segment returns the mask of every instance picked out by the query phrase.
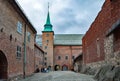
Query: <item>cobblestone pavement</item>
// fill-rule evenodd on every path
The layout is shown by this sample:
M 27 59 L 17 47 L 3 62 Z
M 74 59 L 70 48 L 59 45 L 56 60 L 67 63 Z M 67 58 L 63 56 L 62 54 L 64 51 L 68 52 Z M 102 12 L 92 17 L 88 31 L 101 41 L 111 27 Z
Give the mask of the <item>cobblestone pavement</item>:
M 88 75 L 81 74 L 69 71 L 53 71 L 55 72 L 43 73 L 37 73 L 34 75 L 25 79 L 21 80 L 18 81 L 96 81 L 92 79 L 92 76 Z

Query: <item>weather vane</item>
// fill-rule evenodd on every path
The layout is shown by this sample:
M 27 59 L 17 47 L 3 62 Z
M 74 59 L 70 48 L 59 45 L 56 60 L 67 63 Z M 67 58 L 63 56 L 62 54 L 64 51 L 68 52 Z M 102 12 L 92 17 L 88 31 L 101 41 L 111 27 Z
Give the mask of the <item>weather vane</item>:
M 49 9 L 49 1 L 48 3 L 48 11 Z

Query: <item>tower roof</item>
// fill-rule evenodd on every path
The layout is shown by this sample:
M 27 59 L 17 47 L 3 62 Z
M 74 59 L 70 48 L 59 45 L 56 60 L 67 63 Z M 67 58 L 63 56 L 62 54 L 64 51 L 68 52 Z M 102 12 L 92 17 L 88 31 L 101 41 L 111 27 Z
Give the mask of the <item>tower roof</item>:
M 85 35 L 83 34 L 55 34 L 54 43 L 54 45 L 82 45 L 82 37 Z
M 50 21 L 50 17 L 49 8 L 49 3 L 48 5 L 48 12 L 47 16 L 46 23 L 44 26 L 44 28 L 43 32 L 51 32 L 52 30 L 52 25 Z
M 48 12 L 47 17 L 46 24 L 51 24 L 50 20 L 49 11 Z

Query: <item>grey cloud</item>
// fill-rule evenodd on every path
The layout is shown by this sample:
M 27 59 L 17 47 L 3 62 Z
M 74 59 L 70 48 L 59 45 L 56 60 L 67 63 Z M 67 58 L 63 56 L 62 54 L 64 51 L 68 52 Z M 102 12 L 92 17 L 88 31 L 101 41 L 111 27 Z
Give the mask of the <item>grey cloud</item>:
M 94 20 L 100 10 L 101 7 L 104 1 L 105 0 L 63 0 L 65 1 L 61 0 L 53 0 L 49 1 L 50 3 L 51 9 L 50 7 L 50 11 L 51 23 L 53 24 L 53 28 L 55 32 L 56 33 L 85 33 L 87 31 L 91 24 Z M 31 21 L 37 30 L 39 34 L 40 32 L 41 34 L 41 30 L 42 31 L 44 27 L 43 27 L 45 23 L 47 14 L 47 4 L 48 0 L 18 0 L 21 5 L 24 9 L 25 12 L 28 16 Z

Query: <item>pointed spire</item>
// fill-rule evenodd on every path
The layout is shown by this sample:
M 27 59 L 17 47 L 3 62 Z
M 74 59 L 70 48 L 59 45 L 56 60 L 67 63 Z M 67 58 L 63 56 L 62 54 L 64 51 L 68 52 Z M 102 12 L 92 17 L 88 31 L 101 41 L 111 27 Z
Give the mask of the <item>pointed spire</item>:
M 47 17 L 46 24 L 51 24 L 50 20 L 49 11 L 48 12 Z
M 44 31 L 52 31 L 52 26 L 50 20 L 49 7 L 49 2 L 48 5 L 48 12 L 47 16 L 46 23 L 44 26 Z

